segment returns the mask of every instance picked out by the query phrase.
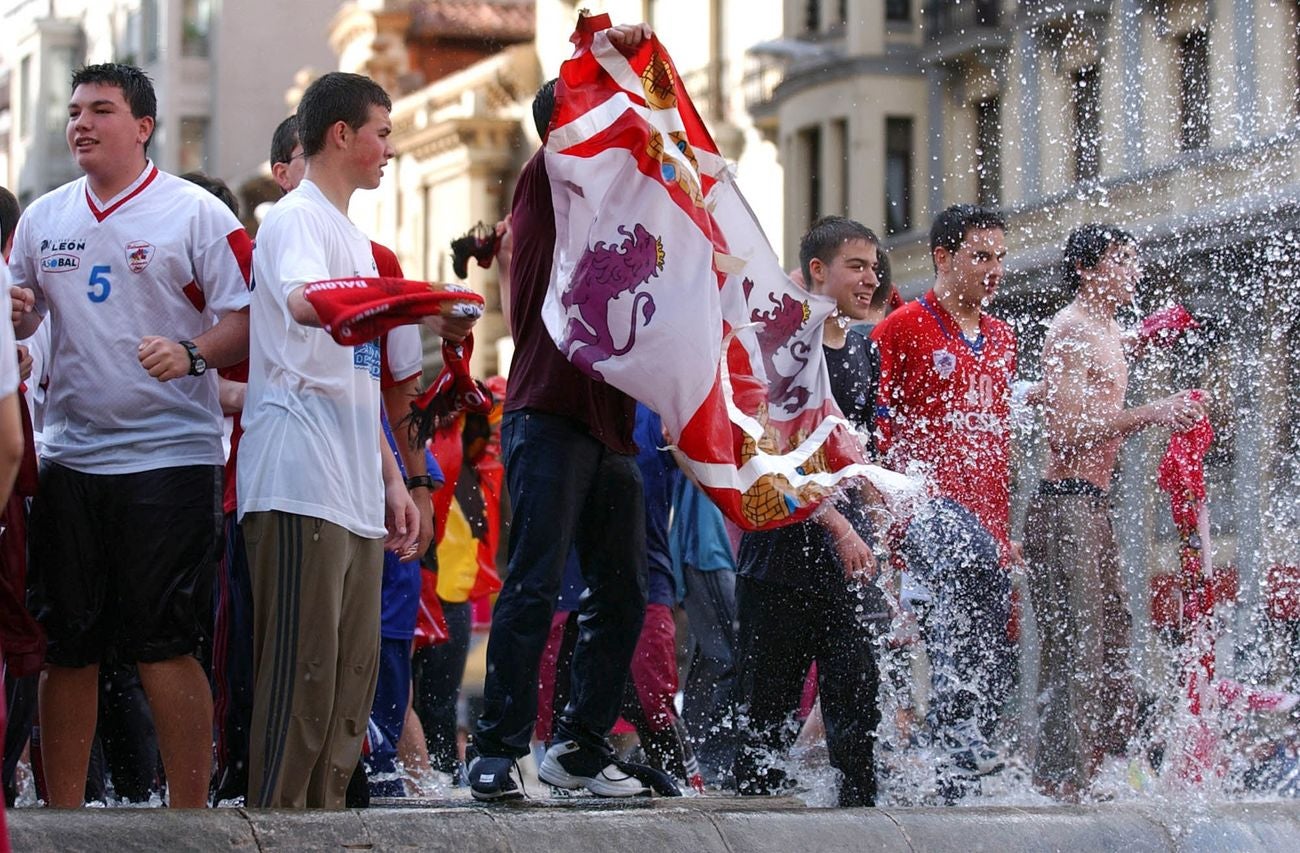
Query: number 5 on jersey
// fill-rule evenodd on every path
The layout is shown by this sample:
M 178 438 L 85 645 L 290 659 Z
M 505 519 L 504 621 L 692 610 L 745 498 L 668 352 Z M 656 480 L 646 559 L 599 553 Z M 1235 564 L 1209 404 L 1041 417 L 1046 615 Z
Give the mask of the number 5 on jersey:
M 111 274 L 111 265 L 96 265 L 92 268 L 88 284 L 89 290 L 87 296 L 93 303 L 102 303 L 109 297 L 111 290 L 111 282 L 108 276 Z

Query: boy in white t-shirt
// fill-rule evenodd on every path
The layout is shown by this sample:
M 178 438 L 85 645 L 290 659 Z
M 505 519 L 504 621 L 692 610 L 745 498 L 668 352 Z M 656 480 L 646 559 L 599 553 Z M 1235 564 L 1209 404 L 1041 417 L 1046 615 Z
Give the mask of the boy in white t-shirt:
M 210 194 L 155 167 L 145 154 L 155 126 L 156 100 L 150 80 L 137 67 L 109 64 L 85 67 L 72 76 L 67 143 L 84 177 L 49 192 L 29 206 L 19 223 L 10 265 L 17 337 L 29 337 L 48 312 L 52 321 L 50 361 L 58 370 L 46 401 L 42 467 L 29 528 L 31 605 L 49 640 L 40 697 L 43 756 L 49 803 L 60 808 L 81 806 L 97 709 L 98 670 L 101 663 L 136 663 L 152 708 L 172 807 L 204 807 L 211 773 L 211 692 L 198 658 L 209 641 L 213 571 L 220 548 L 220 467 L 223 459 L 216 377 L 206 371 L 241 361 L 247 352 L 250 242 L 235 216 Z
M 333 72 L 315 81 L 304 94 L 296 115 L 307 167 L 304 180 L 272 209 L 258 232 L 249 378 L 238 472 L 238 497 L 253 582 L 255 694 L 249 768 L 249 806 L 342 808 L 348 783 L 359 757 L 376 682 L 383 547 L 409 558 L 414 554 L 420 518 L 393 456 L 380 450 L 380 354 L 377 342 L 343 348 L 326 333 L 302 290 L 311 281 L 377 273 L 370 242 L 345 215 L 354 190 L 377 187 L 393 150 L 389 142 L 391 101 L 380 86 L 361 75 Z M 463 339 L 473 320 L 432 318 L 427 325 L 446 338 Z

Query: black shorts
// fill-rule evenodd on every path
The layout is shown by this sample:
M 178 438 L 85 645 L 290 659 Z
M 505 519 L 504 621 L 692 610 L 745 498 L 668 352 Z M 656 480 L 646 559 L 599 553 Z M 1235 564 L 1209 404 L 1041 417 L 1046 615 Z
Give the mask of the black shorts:
M 29 532 L 31 610 L 48 634 L 47 662 L 56 666 L 79 667 L 105 662 L 157 662 L 189 654 L 202 655 L 211 639 L 213 577 L 222 547 L 221 467 L 188 466 L 125 474 L 86 474 L 46 461 L 41 467 L 39 490 L 33 501 Z

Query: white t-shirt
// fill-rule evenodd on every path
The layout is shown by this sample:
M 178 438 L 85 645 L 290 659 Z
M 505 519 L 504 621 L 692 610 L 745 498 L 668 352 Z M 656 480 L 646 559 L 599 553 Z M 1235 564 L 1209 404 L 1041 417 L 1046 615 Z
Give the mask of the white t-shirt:
M 350 348 L 337 344 L 326 331 L 297 323 L 288 311 L 287 298 L 294 289 L 314 281 L 353 276 L 375 276 L 376 267 L 368 238 L 327 200 L 312 182 L 306 180 L 273 207 L 259 229 L 254 259 L 254 285 L 250 323 L 250 368 L 236 478 L 240 518 L 249 512 L 274 510 L 328 520 L 368 539 L 384 536 L 384 501 L 380 448 L 380 354 L 376 341 Z
M 53 317 L 50 333 L 49 373 L 53 377 L 44 406 L 44 456 L 79 472 L 117 474 L 188 465 L 222 463 L 221 424 L 216 372 L 159 383 L 139 363 L 138 348 L 141 338 L 152 335 L 189 341 L 211 328 L 220 317 L 248 306 L 247 274 L 251 244 L 246 233 L 229 209 L 202 188 L 147 165 L 139 177 L 112 200 L 95 199 L 84 176 L 35 200 L 20 219 L 9 266 L 13 284 L 35 291 L 37 312 Z
M 20 384 L 17 357 L 16 344 L 12 325 L 9 321 L 11 310 L 11 303 L 9 293 L 9 278 L 4 266 L 0 263 L 0 399 L 16 393 Z

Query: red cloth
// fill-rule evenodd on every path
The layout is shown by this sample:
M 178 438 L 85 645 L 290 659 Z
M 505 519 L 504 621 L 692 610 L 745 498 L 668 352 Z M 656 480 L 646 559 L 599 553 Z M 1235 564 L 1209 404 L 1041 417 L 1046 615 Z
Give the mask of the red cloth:
M 318 314 L 326 331 L 341 345 L 355 345 L 369 341 L 397 326 L 410 324 L 428 316 L 437 316 L 457 305 L 476 306 L 480 311 L 484 301 L 481 296 L 462 286 L 423 282 L 391 277 L 353 277 L 314 282 L 307 284 L 302 293 Z
M 444 367 L 426 390 L 411 404 L 412 414 L 421 438 L 428 439 L 445 420 L 461 410 L 488 415 L 492 408 L 492 397 L 484 385 L 470 375 L 470 362 L 473 350 L 473 336 L 471 332 L 460 345 L 444 340 L 442 344 Z
M 1176 304 L 1150 314 L 1139 323 L 1138 339 L 1141 344 L 1165 347 L 1172 346 L 1185 331 L 1198 328 L 1199 324 L 1182 305 Z
M 1159 488 L 1170 495 L 1174 522 L 1181 531 L 1188 531 L 1196 529 L 1198 507 L 1206 499 L 1203 459 L 1213 440 L 1213 430 L 1207 418 L 1203 418 L 1188 430 L 1172 434 L 1166 452 L 1159 465 L 1157 481 Z M 1202 395 L 1194 390 L 1191 397 L 1198 402 L 1202 402 Z

